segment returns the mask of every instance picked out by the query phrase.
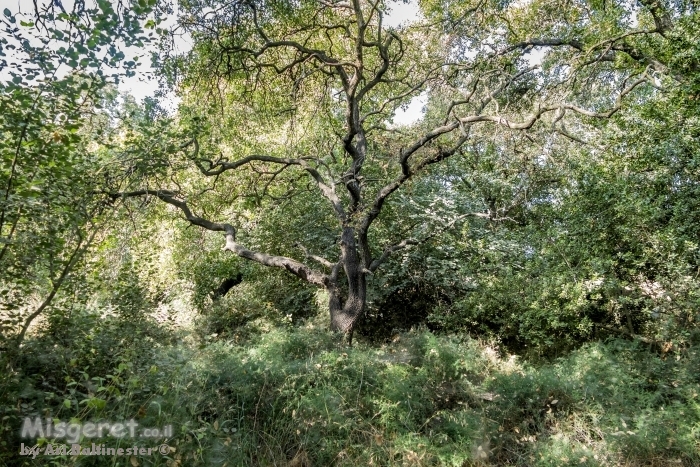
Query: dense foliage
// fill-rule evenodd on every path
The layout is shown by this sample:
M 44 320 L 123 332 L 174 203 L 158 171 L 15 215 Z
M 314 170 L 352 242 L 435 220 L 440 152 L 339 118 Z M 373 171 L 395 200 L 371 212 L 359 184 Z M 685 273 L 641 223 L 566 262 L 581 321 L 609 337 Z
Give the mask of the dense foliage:
M 3 9 L 0 57 L 0 465 L 519 465 L 695 465 L 700 463 L 700 359 L 700 6 L 694 0 L 415 1 L 272 0 L 89 1 L 35 2 L 25 12 Z M 138 419 L 143 426 L 175 425 L 167 455 L 119 457 L 20 457 L 22 419 L 37 416 L 81 421 Z M 162 90 L 141 102 L 118 92 L 121 80 L 142 73 L 149 53 Z M 413 123 L 397 124 L 397 113 L 421 99 L 426 104 Z M 394 25 L 395 12 L 410 7 L 421 11 L 414 20 Z

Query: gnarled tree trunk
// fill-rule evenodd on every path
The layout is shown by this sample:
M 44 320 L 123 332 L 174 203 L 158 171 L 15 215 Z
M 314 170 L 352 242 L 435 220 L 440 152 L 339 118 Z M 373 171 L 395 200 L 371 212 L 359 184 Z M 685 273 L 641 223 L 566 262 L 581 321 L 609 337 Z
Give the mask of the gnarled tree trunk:
M 340 242 L 341 250 L 341 256 L 340 260 L 347 279 L 347 296 L 342 300 L 340 296 L 340 292 L 336 277 L 331 276 L 327 289 L 329 293 L 330 327 L 332 331 L 350 332 L 355 322 L 363 313 L 366 299 L 366 281 L 364 269 L 357 251 L 357 244 L 355 238 L 355 230 L 351 227 L 344 227 Z

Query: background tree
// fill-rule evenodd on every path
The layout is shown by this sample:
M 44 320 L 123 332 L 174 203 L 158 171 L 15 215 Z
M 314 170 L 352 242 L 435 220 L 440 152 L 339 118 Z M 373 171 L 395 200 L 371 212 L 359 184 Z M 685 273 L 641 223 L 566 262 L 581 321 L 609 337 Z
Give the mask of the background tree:
M 434 314 L 435 323 L 453 330 L 468 328 L 481 335 L 488 333 L 515 348 L 557 349 L 602 335 L 626 335 L 648 342 L 687 342 L 697 326 L 686 318 L 694 313 L 692 277 L 696 268 L 694 232 L 687 237 L 680 233 L 694 230 L 679 218 L 692 219 L 684 196 L 698 180 L 687 167 L 688 148 L 696 143 L 692 120 L 686 117 L 694 102 L 697 68 L 690 24 L 697 23 L 697 13 L 692 4 L 641 4 L 637 7 L 609 5 L 594 16 L 595 5 L 588 5 L 575 20 L 562 18 L 578 13 L 562 4 L 550 11 L 548 5 L 537 4 L 537 22 L 543 26 L 536 37 L 512 27 L 509 31 L 519 48 L 537 45 L 545 52 L 542 66 L 553 65 L 552 58 L 566 54 L 571 65 L 598 54 L 594 68 L 579 68 L 570 80 L 609 79 L 615 75 L 587 75 L 592 70 L 608 73 L 638 73 L 644 68 L 655 77 L 652 85 L 637 89 L 625 108 L 592 126 L 585 119 L 574 123 L 563 118 L 554 128 L 560 137 L 548 139 L 539 158 L 547 164 L 555 182 L 527 203 L 521 225 L 509 225 L 508 229 L 465 240 L 465 244 L 489 242 L 496 248 L 484 248 L 479 256 L 463 256 L 463 276 L 471 278 L 473 287 L 451 306 Z M 597 85 L 578 97 L 592 101 L 606 98 Z M 564 34 L 561 26 L 573 23 L 585 25 Z M 612 39 L 605 39 L 606 30 L 616 31 Z M 606 43 L 606 56 L 595 49 Z M 615 60 L 615 64 L 610 70 L 603 62 Z M 560 37 L 574 38 L 573 46 Z M 440 13 L 455 19 L 449 11 Z
M 109 117 L 101 110 L 110 93 L 110 87 L 123 76 L 133 76 L 137 64 L 135 60 L 127 60 L 119 47 L 140 46 L 151 40 L 143 28 L 156 3 L 140 1 L 126 8 L 122 4 L 116 8 L 108 1 L 89 6 L 76 1 L 71 12 L 65 11 L 60 2 L 36 3 L 33 14 L 14 13 L 5 8 L 2 18 L 3 36 L 0 40 L 1 65 L 9 80 L 0 84 L 0 130 L 3 136 L 0 147 L 0 272 L 0 308 L 3 312 L 0 324 L 0 335 L 21 342 L 31 322 L 48 307 L 99 231 L 104 205 L 93 193 L 104 181 L 99 169 L 100 156 L 95 146 L 109 126 Z

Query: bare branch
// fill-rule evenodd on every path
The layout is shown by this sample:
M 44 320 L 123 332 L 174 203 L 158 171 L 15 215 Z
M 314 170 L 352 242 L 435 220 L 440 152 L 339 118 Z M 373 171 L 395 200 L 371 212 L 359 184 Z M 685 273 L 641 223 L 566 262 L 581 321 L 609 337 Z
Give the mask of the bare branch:
M 347 217 L 339 197 L 337 196 L 333 185 L 329 185 L 317 169 L 311 166 L 308 160 L 304 159 L 283 158 L 264 155 L 251 155 L 235 161 L 231 162 L 224 160 L 213 162 L 198 157 L 199 147 L 197 140 L 194 138 L 193 143 L 195 147 L 192 159 L 202 174 L 208 176 L 216 176 L 221 174 L 226 171 L 233 170 L 254 162 L 265 162 L 284 165 L 282 166 L 299 166 L 305 170 L 314 180 L 317 186 L 325 198 L 330 201 L 338 218 L 342 221 Z M 206 161 L 209 165 L 209 168 L 204 167 L 202 161 Z
M 573 39 L 551 38 L 535 38 L 514 44 L 498 52 L 496 55 L 504 55 L 514 50 L 521 49 L 528 49 L 534 47 L 553 47 L 568 46 L 580 51 L 583 51 L 584 46 L 582 42 Z
M 35 311 L 26 318 L 20 331 L 16 338 L 16 346 L 18 350 L 21 347 L 28 329 L 31 324 L 44 310 L 50 306 L 55 296 L 82 256 L 92 244 L 92 243 L 98 231 L 96 227 L 92 232 L 87 240 L 78 232 L 78 241 L 73 251 L 65 263 L 60 275 L 56 279 L 51 281 L 51 290 Z
M 457 153 L 461 147 L 469 138 L 469 129 L 472 124 L 483 122 L 493 122 L 513 130 L 525 130 L 530 128 L 540 119 L 543 114 L 554 111 L 562 112 L 568 110 L 593 118 L 608 118 L 615 114 L 621 107 L 623 98 L 638 86 L 648 80 L 646 72 L 641 77 L 630 84 L 620 92 L 613 107 L 604 112 L 593 111 L 570 104 L 562 104 L 546 106 L 538 105 L 532 114 L 519 121 L 513 121 L 499 115 L 475 115 L 459 118 L 452 122 L 433 129 L 400 153 L 399 161 L 402 172 L 400 176 L 390 183 L 379 190 L 371 207 L 365 216 L 359 228 L 360 232 L 367 232 L 370 226 L 380 213 L 386 199 L 399 188 L 416 173 L 427 166 L 441 161 Z M 409 163 L 412 155 L 440 136 L 450 133 L 458 128 L 463 129 L 463 134 L 452 148 L 447 150 L 440 150 L 411 167 Z M 506 87 L 503 86 L 488 95 L 488 101 L 494 98 Z
M 325 287 L 328 281 L 328 276 L 313 269 L 306 265 L 288 257 L 271 255 L 250 250 L 237 243 L 235 239 L 236 229 L 230 224 L 213 222 L 193 214 L 185 202 L 175 198 L 176 193 L 168 190 L 150 190 L 146 189 L 127 192 L 108 194 L 113 199 L 147 196 L 154 196 L 166 203 L 173 205 L 182 211 L 186 220 L 193 224 L 214 232 L 223 232 L 225 236 L 225 245 L 222 249 L 230 251 L 243 258 L 251 260 L 270 267 L 281 268 L 314 285 Z
M 395 252 L 405 248 L 411 245 L 417 245 L 421 243 L 421 241 L 411 238 L 404 240 L 397 244 L 387 247 L 379 258 L 373 260 L 368 268 L 369 272 L 373 272 L 391 256 Z

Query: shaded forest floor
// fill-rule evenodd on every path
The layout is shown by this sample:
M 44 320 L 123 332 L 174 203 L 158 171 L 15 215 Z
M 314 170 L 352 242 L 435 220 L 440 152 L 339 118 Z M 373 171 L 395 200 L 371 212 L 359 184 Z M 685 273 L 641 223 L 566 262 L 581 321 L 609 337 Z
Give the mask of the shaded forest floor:
M 398 466 L 700 466 L 700 348 L 692 347 L 663 357 L 642 344 L 620 340 L 591 343 L 560 358 L 534 364 L 500 351 L 492 345 L 465 337 L 438 336 L 422 330 L 402 334 L 382 347 L 359 342 L 351 348 L 339 346 L 333 335 L 314 326 L 277 328 L 228 341 L 212 335 L 195 340 L 194 335 L 165 330 L 147 319 L 109 322 L 87 314 L 74 320 L 65 335 L 53 334 L 30 339 L 21 359 L 0 376 L 0 408 L 3 418 L 0 451 L 0 465 L 111 466 Z M 121 457 L 85 456 L 19 457 L 20 443 L 35 444 L 18 436 L 23 417 L 38 415 L 84 422 L 137 420 L 140 427 L 174 426 L 174 435 L 164 441 L 174 448 L 168 455 Z M 96 441 L 110 447 L 131 447 L 133 440 L 104 437 Z M 80 443 L 87 447 L 96 440 L 83 438 Z

